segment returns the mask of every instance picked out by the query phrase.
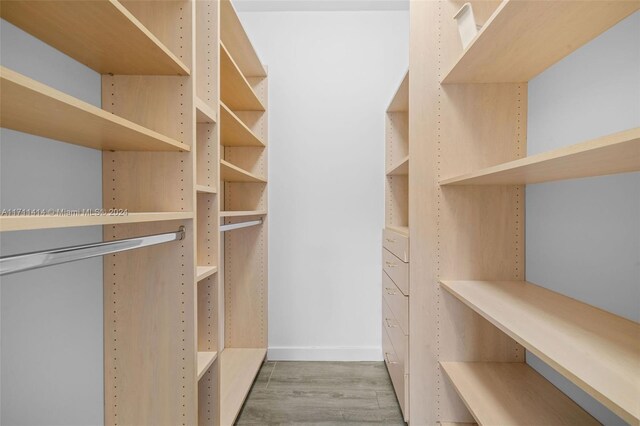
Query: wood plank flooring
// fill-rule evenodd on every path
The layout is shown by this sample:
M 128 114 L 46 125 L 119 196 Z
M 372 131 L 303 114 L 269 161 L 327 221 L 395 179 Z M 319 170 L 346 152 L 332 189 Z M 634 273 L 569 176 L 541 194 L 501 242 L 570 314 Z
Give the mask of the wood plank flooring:
M 281 425 L 370 425 L 405 426 L 384 362 L 281 362 L 266 362 L 261 369 L 236 423 L 237 426 L 252 425 L 270 426 Z

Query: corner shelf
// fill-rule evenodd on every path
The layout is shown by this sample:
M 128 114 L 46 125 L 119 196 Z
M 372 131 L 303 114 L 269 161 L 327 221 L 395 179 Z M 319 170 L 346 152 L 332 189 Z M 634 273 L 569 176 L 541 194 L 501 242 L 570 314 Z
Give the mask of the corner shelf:
M 217 357 L 217 352 L 203 352 L 199 351 L 197 354 L 197 376 L 198 380 L 202 378 L 202 376 L 206 373 Z
M 196 97 L 195 99 L 196 113 L 196 123 L 216 123 L 216 112 L 202 100 Z
M 264 142 L 247 127 L 223 102 L 220 103 L 221 139 L 221 145 L 229 147 L 251 146 L 254 147 L 265 147 Z
M 441 83 L 477 83 L 526 82 L 640 8 L 640 3 L 631 1 L 605 2 L 579 2 L 567 1 L 549 2 L 504 0 L 486 23 L 479 33 L 445 76 Z
M 224 160 L 221 160 L 220 179 L 224 182 L 245 182 L 262 183 L 266 183 L 266 180 L 240 168 Z
M 23 1 L 3 2 L 0 11 L 1 17 L 101 74 L 160 75 L 189 75 L 189 68 L 177 57 L 132 14 L 118 0 L 102 1 Z
M 219 267 L 215 266 L 197 266 L 196 269 L 196 281 L 198 282 L 203 280 L 211 276 L 216 273 L 217 273 Z
M 221 40 L 232 54 L 236 61 L 238 67 L 245 76 L 256 77 L 266 77 L 267 73 L 262 64 L 246 33 L 230 0 L 220 0 L 221 28 Z
M 0 126 L 23 132 L 100 150 L 133 151 L 190 151 L 190 146 L 110 113 L 22 75 L 6 68 L 0 66 L 0 90 L 2 94 L 0 101 Z
M 217 190 L 213 187 L 205 185 L 197 185 L 199 184 L 195 185 L 195 186 L 197 193 L 203 193 L 212 194 L 216 194 L 217 192 Z
M 175 220 L 187 220 L 193 218 L 193 212 L 157 212 L 139 213 L 135 212 L 124 216 L 115 215 L 93 216 L 54 216 L 50 215 L 16 216 L 0 216 L 0 232 L 59 228 L 93 226 L 123 224 L 166 221 Z
M 387 176 L 399 176 L 408 175 L 409 169 L 409 156 L 406 156 L 405 158 L 401 160 L 398 164 L 393 165 L 386 173 Z
M 468 362 L 440 362 L 442 368 L 451 381 L 462 400 L 479 424 L 490 425 L 537 425 L 554 426 L 577 425 L 600 425 L 600 423 L 532 368 L 524 363 Z
M 254 91 L 252 87 L 240 70 L 223 43 L 221 41 L 220 46 L 220 80 L 221 100 L 228 108 L 238 111 L 265 111 L 265 107 Z
M 240 348 L 225 348 L 220 355 L 220 386 L 221 400 L 220 407 L 221 413 L 220 420 L 220 425 L 233 425 L 251 386 L 262 364 L 266 354 L 266 349 Z
M 387 110 L 388 113 L 393 112 L 408 112 L 409 106 L 409 71 L 407 71 L 390 104 Z
M 495 185 L 528 184 L 543 182 L 639 171 L 640 167 L 640 128 L 635 128 L 596 139 L 498 165 L 460 176 L 442 180 L 440 185 Z
M 640 324 L 631 321 L 530 283 L 521 281 L 440 281 L 445 289 L 510 337 L 540 358 L 582 389 L 628 422 L 635 424 L 640 423 L 640 406 L 636 401 L 640 392 Z
M 220 213 L 220 217 L 223 218 L 241 217 L 250 216 L 263 216 L 267 214 L 267 210 L 256 210 L 252 211 L 221 211 Z

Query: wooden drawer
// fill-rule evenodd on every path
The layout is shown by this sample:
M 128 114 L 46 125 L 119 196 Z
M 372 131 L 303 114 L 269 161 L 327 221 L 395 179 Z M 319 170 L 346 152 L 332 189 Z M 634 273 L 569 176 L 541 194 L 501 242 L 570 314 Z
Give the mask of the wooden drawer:
M 403 262 L 388 250 L 383 249 L 383 269 L 398 287 L 404 295 L 409 295 L 409 264 Z
M 406 236 L 399 233 L 388 228 L 383 229 L 383 247 L 388 250 L 396 256 L 403 262 L 409 262 L 409 238 Z
M 408 337 L 402 331 L 388 304 L 383 299 L 383 310 L 382 314 L 383 326 L 388 334 L 396 354 L 406 370 L 408 366 Z
M 404 295 L 389 277 L 386 272 L 382 272 L 382 284 L 383 298 L 391 310 L 401 329 L 404 335 L 409 335 L 408 305 L 409 297 Z
M 403 414 L 404 420 L 408 420 L 408 376 L 405 374 L 403 362 L 399 359 L 391 342 L 391 340 L 383 325 L 382 336 L 382 345 L 385 364 L 389 373 L 397 398 Z

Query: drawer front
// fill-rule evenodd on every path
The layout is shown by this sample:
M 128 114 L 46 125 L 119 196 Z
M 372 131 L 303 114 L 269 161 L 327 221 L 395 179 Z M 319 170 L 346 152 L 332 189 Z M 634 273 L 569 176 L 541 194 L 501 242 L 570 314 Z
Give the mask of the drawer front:
M 409 296 L 409 264 L 403 262 L 393 254 L 387 250 L 383 248 L 383 269 L 398 287 L 404 295 Z
M 404 295 L 385 272 L 382 272 L 383 298 L 391 310 L 393 315 L 397 321 L 404 335 L 409 335 L 408 304 L 409 297 Z
M 407 373 L 409 371 L 404 371 L 408 369 L 408 337 L 402 331 L 388 304 L 383 299 L 383 308 L 382 317 L 383 327 L 387 332 L 399 362 L 403 365 L 403 374 Z
M 408 404 L 408 382 L 407 377 L 404 373 L 404 368 L 401 361 L 398 358 L 395 352 L 388 333 L 383 328 L 382 333 L 382 341 L 384 360 L 390 377 L 400 406 L 405 420 L 408 420 L 408 411 L 406 408 Z
M 392 230 L 385 228 L 383 231 L 383 247 L 387 249 L 404 262 L 409 262 L 409 241 L 408 237 Z

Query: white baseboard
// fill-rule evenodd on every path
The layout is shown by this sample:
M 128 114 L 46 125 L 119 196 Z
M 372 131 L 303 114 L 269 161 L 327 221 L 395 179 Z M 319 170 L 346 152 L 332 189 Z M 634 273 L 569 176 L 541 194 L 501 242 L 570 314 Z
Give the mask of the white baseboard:
M 381 361 L 383 360 L 381 347 L 269 347 L 268 352 L 267 359 L 271 361 Z

